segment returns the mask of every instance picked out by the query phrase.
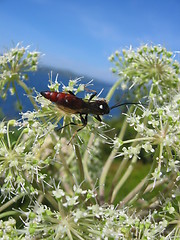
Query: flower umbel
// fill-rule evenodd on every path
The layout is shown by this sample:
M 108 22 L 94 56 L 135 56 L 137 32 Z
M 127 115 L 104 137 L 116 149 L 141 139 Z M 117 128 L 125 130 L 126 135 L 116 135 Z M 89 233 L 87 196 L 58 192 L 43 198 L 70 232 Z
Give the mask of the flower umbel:
M 13 135 L 13 130 L 11 130 L 12 125 L 15 128 L 20 125 L 19 122 L 10 120 L 4 128 L 5 129 L 4 133 L 0 138 L 0 174 L 3 180 L 4 178 L 4 183 L 1 188 L 1 194 L 5 197 L 9 195 L 10 199 L 14 195 L 21 193 L 35 195 L 33 194 L 37 194 L 37 190 L 34 189 L 33 184 L 35 180 L 39 183 L 42 184 L 42 183 L 46 177 L 46 173 L 42 172 L 42 169 L 49 163 L 47 159 L 41 158 L 40 152 L 42 151 L 43 143 L 32 137 L 28 139 L 28 132 L 29 132 L 28 128 L 24 128 L 19 134 L 18 138 L 15 143 L 12 141 Z
M 162 98 L 167 98 L 168 90 L 169 88 L 173 89 L 177 89 L 180 83 L 179 77 L 180 71 L 180 66 L 178 62 L 174 58 L 173 53 L 168 51 L 163 47 L 159 45 L 153 46 L 143 45 L 135 50 L 131 47 L 127 50 L 122 50 L 122 54 L 117 51 L 108 59 L 116 65 L 112 70 L 114 74 L 115 72 L 123 81 L 122 86 L 126 85 L 126 88 L 131 87 L 129 88 L 135 87 L 134 94 L 139 100 L 142 96 L 142 92 L 144 94 L 148 94 L 147 89 L 149 89 L 149 85 L 151 82 L 152 86 L 151 94 L 159 94 L 160 92 Z
M 29 51 L 29 46 L 23 48 L 19 42 L 14 48 L 12 48 L 7 52 L 0 56 L 0 94 L 2 98 L 6 98 L 7 94 L 7 91 L 10 90 L 11 95 L 17 94 L 15 95 L 19 96 L 18 95 L 16 88 L 16 84 L 21 86 L 25 91 L 28 95 L 29 94 L 31 93 L 30 89 L 27 87 L 24 81 L 29 79 L 28 78 L 28 72 L 32 71 L 36 71 L 37 69 L 38 60 L 40 56 L 40 53 L 36 51 Z M 19 98 L 17 97 L 18 102 L 19 106 L 20 105 Z

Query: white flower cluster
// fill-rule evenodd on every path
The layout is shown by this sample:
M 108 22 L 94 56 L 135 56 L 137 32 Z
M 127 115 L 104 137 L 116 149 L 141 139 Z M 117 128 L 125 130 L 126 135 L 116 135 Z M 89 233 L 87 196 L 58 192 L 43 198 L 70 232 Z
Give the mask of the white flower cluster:
M 19 42 L 14 48 L 12 48 L 7 52 L 0 56 L 0 89 L 1 97 L 6 97 L 7 91 L 9 88 L 12 95 L 13 94 L 17 93 L 15 87 L 14 82 L 16 82 L 21 85 L 20 82 L 28 79 L 28 77 L 27 72 L 32 71 L 36 71 L 37 69 L 38 60 L 40 56 L 40 53 L 36 51 L 28 51 L 29 47 L 30 46 L 24 47 L 23 48 Z M 12 87 L 10 88 L 11 83 Z
M 18 230 L 24 234 L 20 235 L 31 239 L 40 236 L 48 238 L 49 237 L 56 239 L 75 239 L 73 238 L 82 239 L 102 239 L 106 240 L 111 239 L 153 239 L 156 237 L 161 237 L 167 226 L 167 221 L 164 219 L 158 223 L 154 222 L 153 215 L 149 214 L 146 218 L 140 220 L 135 214 L 131 215 L 128 213 L 128 209 L 120 209 L 116 208 L 112 205 L 107 205 L 101 206 L 97 203 L 94 203 L 96 194 L 91 190 L 84 190 L 77 186 L 73 186 L 73 196 L 68 195 L 58 186 L 52 193 L 56 200 L 58 205 L 58 210 L 54 210 L 44 205 L 37 203 L 34 209 L 27 212 L 21 210 L 22 214 L 26 216 L 25 225 L 24 229 Z M 84 203 L 79 199 L 84 198 Z M 91 191 L 91 197 L 88 196 Z

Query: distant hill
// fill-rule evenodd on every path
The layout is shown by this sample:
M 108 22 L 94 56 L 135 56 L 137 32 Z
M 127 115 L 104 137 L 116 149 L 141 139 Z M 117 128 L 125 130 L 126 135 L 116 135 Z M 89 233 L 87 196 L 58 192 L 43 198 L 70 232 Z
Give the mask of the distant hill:
M 29 78 L 29 80 L 25 83 L 31 88 L 35 88 L 37 92 L 48 90 L 49 78 L 48 74 L 50 74 L 52 70 L 53 77 L 54 81 L 57 73 L 58 73 L 58 81 L 61 82 L 66 85 L 68 84 L 69 79 L 75 79 L 79 77 L 85 77 L 80 81 L 83 83 L 87 83 L 91 80 L 92 80 L 90 77 L 86 76 L 82 76 L 67 70 L 58 69 L 54 69 L 49 67 L 45 67 L 41 66 L 38 70 L 37 72 L 30 73 L 28 74 Z M 9 94 L 7 98 L 7 100 L 3 101 L 4 100 L 0 99 L 0 107 L 2 111 L 7 118 L 19 118 L 19 114 L 17 110 L 15 108 L 16 97 Z M 104 89 L 101 95 L 101 97 L 105 97 L 112 85 L 97 79 L 93 79 L 93 86 L 91 86 L 91 89 L 93 89 L 99 92 L 103 89 Z M 25 93 L 18 85 L 17 87 L 18 95 L 24 107 L 22 111 L 25 112 L 29 110 L 33 110 L 33 107 Z

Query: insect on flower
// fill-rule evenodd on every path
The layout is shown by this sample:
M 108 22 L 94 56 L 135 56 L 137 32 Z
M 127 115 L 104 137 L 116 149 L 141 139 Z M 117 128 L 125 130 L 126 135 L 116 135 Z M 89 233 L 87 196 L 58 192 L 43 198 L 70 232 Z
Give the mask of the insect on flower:
M 110 111 L 114 108 L 125 105 L 132 104 L 140 104 L 138 103 L 118 103 L 111 107 L 110 108 L 108 104 L 105 99 L 99 100 L 92 100 L 97 94 L 97 92 L 93 90 L 89 90 L 93 92 L 94 93 L 90 96 L 89 100 L 84 100 L 81 98 L 77 97 L 74 93 L 70 91 L 66 92 L 44 91 L 41 92 L 41 95 L 52 102 L 53 102 L 57 105 L 59 109 L 67 114 L 79 114 L 81 119 L 82 125 L 74 134 L 72 138 L 76 135 L 76 133 L 83 129 L 87 124 L 88 120 L 88 114 L 92 114 L 97 120 L 101 122 L 102 120 L 100 116 L 102 115 L 109 114 Z M 78 125 L 73 122 L 69 122 L 71 123 L 64 125 L 61 129 L 69 125 Z

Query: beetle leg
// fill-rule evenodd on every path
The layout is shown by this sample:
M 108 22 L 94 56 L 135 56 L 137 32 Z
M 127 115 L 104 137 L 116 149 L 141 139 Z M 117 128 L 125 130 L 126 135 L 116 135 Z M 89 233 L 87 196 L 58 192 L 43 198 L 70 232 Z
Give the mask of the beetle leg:
M 93 116 L 100 122 L 102 122 L 102 120 L 100 116 L 98 114 L 97 116 Z
M 68 91 L 68 93 L 74 96 L 76 95 L 71 91 Z
M 98 93 L 94 90 L 89 89 L 85 87 L 84 89 L 88 92 L 93 92 L 93 93 L 90 97 L 88 101 L 89 103 L 97 94 Z
M 81 113 L 80 115 L 81 121 L 84 127 L 87 125 L 88 118 L 88 114 L 85 115 L 85 117 L 84 119 Z
M 96 92 L 94 93 L 90 96 L 90 97 L 88 101 L 89 103 L 97 94 L 97 92 Z
M 94 90 L 92 90 L 86 89 L 86 91 L 94 92 L 90 97 L 88 101 L 89 103 L 97 94 L 98 93 Z M 68 91 L 68 93 L 74 96 L 76 95 L 71 91 Z
M 83 129 L 87 124 L 88 119 L 88 115 L 87 113 L 83 119 L 83 117 L 81 113 L 80 116 L 82 124 L 80 128 L 75 131 L 68 144 L 69 145 L 77 133 Z M 78 125 L 77 123 L 76 125 Z
M 79 125 L 73 122 L 71 122 L 57 129 L 57 131 L 59 131 L 64 128 L 70 125 Z

